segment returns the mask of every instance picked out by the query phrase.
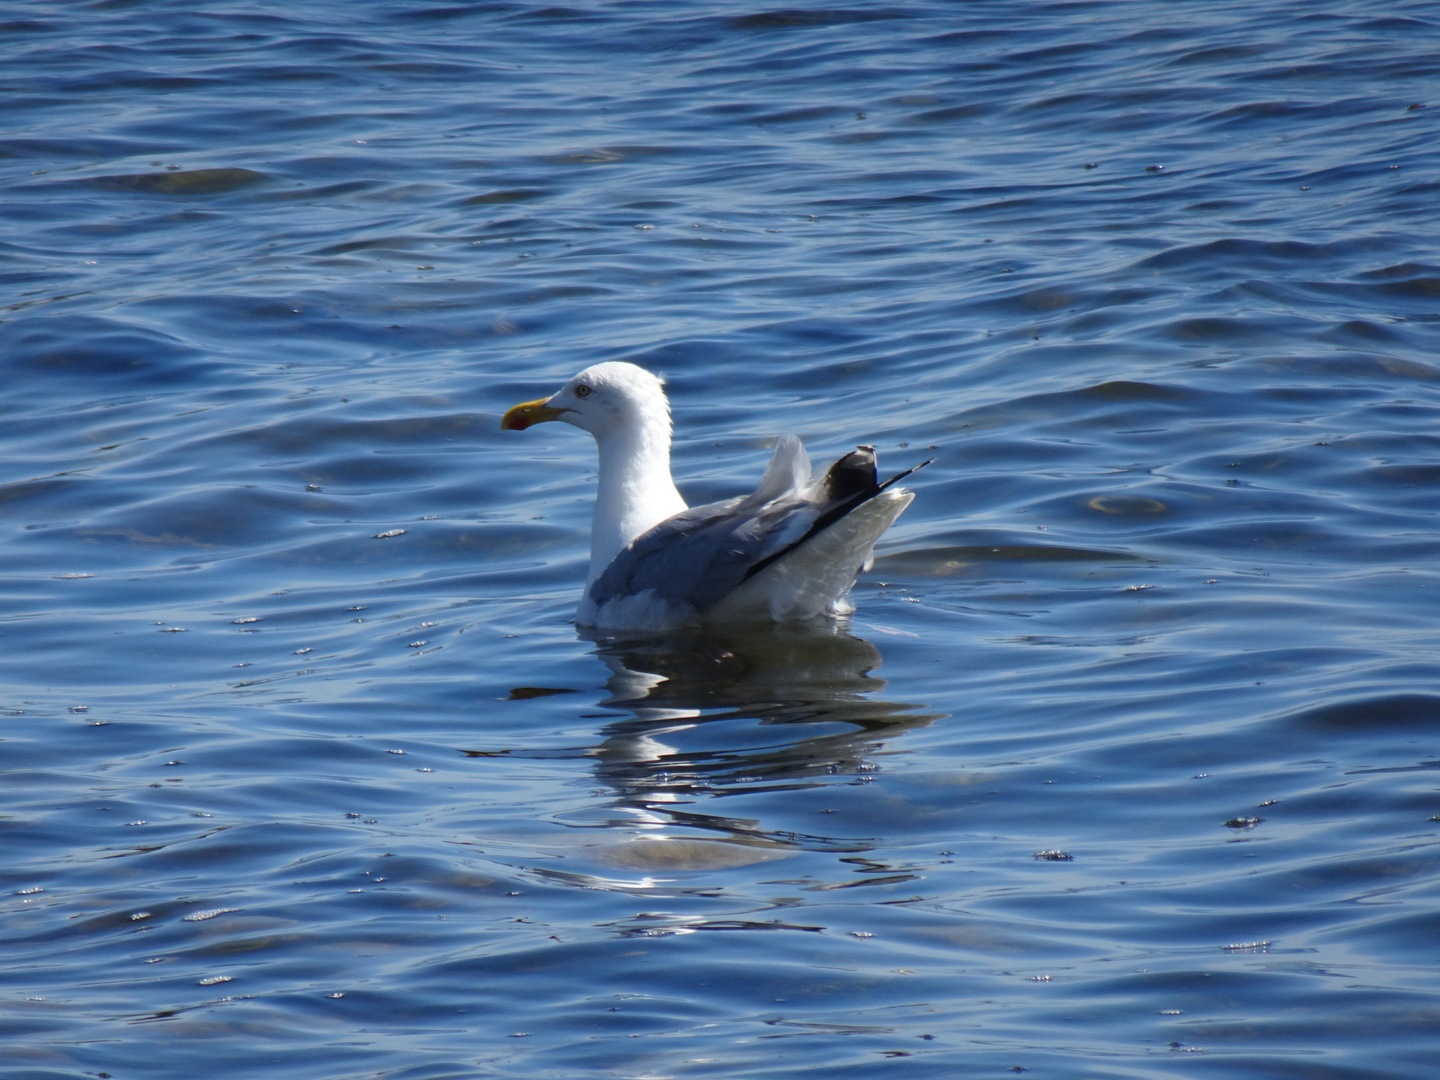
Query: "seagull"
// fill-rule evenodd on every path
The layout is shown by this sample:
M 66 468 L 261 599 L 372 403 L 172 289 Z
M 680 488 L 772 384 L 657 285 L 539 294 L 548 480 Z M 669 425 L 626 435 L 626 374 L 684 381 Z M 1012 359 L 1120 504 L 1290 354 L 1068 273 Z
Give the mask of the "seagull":
M 795 435 L 782 436 L 754 493 L 688 509 L 670 473 L 671 413 L 661 378 L 627 362 L 604 362 L 580 372 L 550 397 L 518 404 L 503 414 L 501 430 L 523 430 L 537 423 L 560 420 L 593 434 L 599 459 L 597 502 L 592 523 L 589 573 L 575 619 L 580 626 L 605 631 L 664 631 L 715 624 L 798 621 L 853 612 L 847 596 L 858 572 L 869 567 L 876 541 L 914 499 L 913 492 L 893 486 L 930 460 L 877 484 L 875 448 L 861 445 L 814 478 L 807 453 Z

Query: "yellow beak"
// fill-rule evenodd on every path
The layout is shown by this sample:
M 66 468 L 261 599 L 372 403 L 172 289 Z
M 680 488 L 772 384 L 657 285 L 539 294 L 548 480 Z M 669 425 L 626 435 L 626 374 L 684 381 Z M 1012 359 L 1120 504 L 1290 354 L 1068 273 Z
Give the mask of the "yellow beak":
M 563 408 L 554 408 L 549 406 L 546 398 L 534 401 L 518 404 L 507 411 L 501 419 L 501 430 L 523 430 L 537 423 L 557 420 L 562 413 L 570 410 Z

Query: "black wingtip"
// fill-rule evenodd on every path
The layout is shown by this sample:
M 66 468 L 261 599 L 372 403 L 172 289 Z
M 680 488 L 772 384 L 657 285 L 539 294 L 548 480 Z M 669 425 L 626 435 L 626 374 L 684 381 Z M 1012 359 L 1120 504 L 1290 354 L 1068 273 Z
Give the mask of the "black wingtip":
M 826 474 L 827 494 L 832 501 L 829 509 L 820 515 L 802 537 L 776 552 L 756 562 L 746 570 L 742 580 L 748 580 L 862 504 L 905 477 L 933 463 L 935 458 L 928 459 L 892 477 L 881 484 L 876 484 L 875 457 L 874 447 L 862 445 L 836 462 Z M 836 483 L 853 483 L 857 485 L 847 494 L 836 494 Z
M 875 447 L 867 445 L 862 445 L 836 461 L 827 472 L 825 480 L 825 490 L 827 501 L 836 502 L 863 495 L 872 497 L 904 478 L 935 462 L 936 458 L 930 458 L 891 477 L 882 483 L 877 483 L 876 458 Z
M 912 474 L 934 463 L 938 459 L 932 457 L 895 475 L 878 485 L 878 490 L 882 491 L 899 481 Z
M 875 453 L 873 447 L 861 445 L 835 462 L 826 473 L 824 488 L 827 502 L 841 501 L 859 495 L 878 491 Z

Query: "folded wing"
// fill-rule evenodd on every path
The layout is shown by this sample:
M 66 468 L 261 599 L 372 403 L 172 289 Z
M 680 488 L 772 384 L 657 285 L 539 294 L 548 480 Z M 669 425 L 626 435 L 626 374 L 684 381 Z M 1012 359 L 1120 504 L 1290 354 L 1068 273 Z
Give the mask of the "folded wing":
M 899 477 L 877 484 L 873 447 L 862 447 L 838 460 L 821 479 L 811 483 L 809 459 L 797 438 L 783 437 L 756 491 L 749 496 L 691 508 L 656 525 L 622 550 L 590 587 L 586 597 L 600 624 L 673 622 L 721 611 L 725 618 L 801 616 L 833 610 L 870 554 L 876 539 L 913 498 L 907 491 L 887 490 Z

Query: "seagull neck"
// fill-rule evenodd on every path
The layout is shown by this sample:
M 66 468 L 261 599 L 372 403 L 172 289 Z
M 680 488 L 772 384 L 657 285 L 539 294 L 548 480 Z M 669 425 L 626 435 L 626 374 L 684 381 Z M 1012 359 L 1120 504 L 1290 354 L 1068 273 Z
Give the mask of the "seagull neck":
M 599 462 L 597 500 L 591 535 L 591 560 L 588 581 L 593 582 L 625 546 L 652 526 L 687 508 L 674 485 L 670 471 L 670 436 L 667 423 L 663 428 L 612 430 L 597 440 Z

